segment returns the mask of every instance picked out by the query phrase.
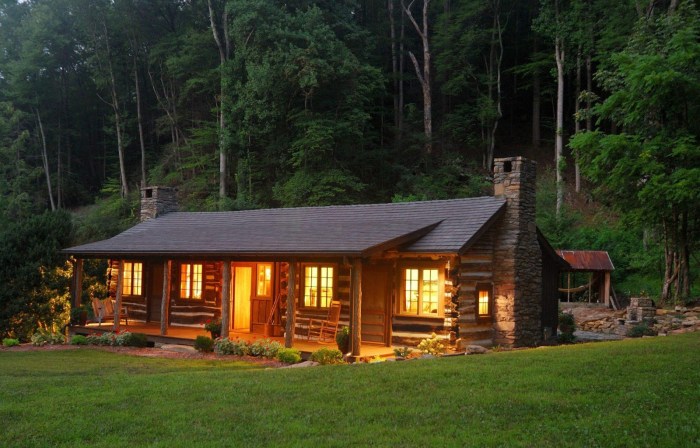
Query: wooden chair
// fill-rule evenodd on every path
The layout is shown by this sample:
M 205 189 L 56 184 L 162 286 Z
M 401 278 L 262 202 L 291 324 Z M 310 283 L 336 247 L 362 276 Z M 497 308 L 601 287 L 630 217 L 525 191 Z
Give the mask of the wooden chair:
M 92 300 L 92 304 L 94 315 L 100 326 L 104 320 L 105 321 L 109 320 L 114 321 L 114 309 L 115 301 L 112 299 L 101 300 L 94 298 Z M 128 326 L 128 309 L 122 304 L 120 316 L 120 319 L 124 319 Z
M 332 301 L 329 309 L 329 313 L 327 319 L 318 319 L 310 318 L 308 324 L 308 330 L 307 339 L 311 339 L 311 337 L 316 337 L 320 343 L 331 343 L 335 342 L 335 337 L 337 332 L 341 309 L 341 303 L 338 301 Z

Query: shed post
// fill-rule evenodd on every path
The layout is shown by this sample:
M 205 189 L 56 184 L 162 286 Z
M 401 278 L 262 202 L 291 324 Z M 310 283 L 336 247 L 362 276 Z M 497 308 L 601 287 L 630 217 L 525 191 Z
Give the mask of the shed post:
M 350 304 L 351 312 L 350 322 L 351 332 L 351 350 L 353 358 L 358 359 L 361 354 L 361 318 L 362 296 L 361 284 L 362 282 L 362 261 L 359 257 L 353 260 L 351 274 L 351 300 Z
M 221 305 L 221 337 L 227 338 L 229 336 L 230 322 L 231 287 L 231 263 L 228 259 L 223 262 L 222 273 L 222 282 Z
M 118 262 L 118 273 L 116 289 L 116 297 L 114 309 L 114 320 L 113 329 L 115 332 L 119 330 L 120 326 L 121 312 L 122 295 L 124 274 L 124 261 L 120 259 Z
M 72 293 L 72 307 L 76 308 L 80 307 L 82 303 L 82 290 L 83 268 L 83 259 L 79 258 L 74 261 L 73 266 Z
M 171 263 L 170 259 L 163 262 L 163 285 L 161 305 L 161 311 L 160 334 L 163 335 L 167 335 L 167 329 L 169 321 L 170 296 L 171 286 Z
M 601 298 L 603 298 L 605 303 L 606 307 L 610 307 L 610 272 L 605 270 L 604 275 L 604 280 L 602 283 L 602 288 L 601 286 L 602 291 Z
M 289 260 L 288 279 L 287 306 L 286 313 L 285 342 L 285 347 L 290 348 L 293 346 L 293 342 L 295 327 L 295 306 L 296 300 L 295 296 L 296 282 L 296 259 Z

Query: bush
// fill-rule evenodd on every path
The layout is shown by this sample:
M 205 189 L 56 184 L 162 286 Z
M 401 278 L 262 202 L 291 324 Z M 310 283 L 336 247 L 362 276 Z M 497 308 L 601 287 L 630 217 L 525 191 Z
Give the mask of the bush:
M 337 364 L 343 364 L 343 355 L 338 349 L 321 348 L 311 354 L 311 360 L 318 363 L 322 365 Z
M 196 337 L 194 344 L 194 348 L 199 351 L 208 353 L 214 351 L 214 340 L 209 337 L 200 335 Z
M 214 343 L 214 352 L 218 355 L 231 355 L 244 356 L 250 354 L 250 346 L 246 341 L 242 340 L 235 340 L 233 341 L 226 338 L 217 339 Z
M 279 342 L 273 341 L 269 339 L 264 339 L 260 340 L 257 340 L 250 345 L 250 353 L 252 356 L 256 356 L 268 358 L 272 359 L 275 358 L 278 352 L 283 346 Z
M 6 338 L 2 340 L 2 342 L 3 346 L 7 347 L 11 347 L 20 345 L 20 344 L 19 340 L 11 338 Z
M 95 334 L 87 336 L 88 344 L 93 345 L 104 346 L 113 345 L 114 338 L 117 337 L 112 333 L 109 332 L 101 334 Z
M 422 353 L 437 356 L 439 356 L 446 352 L 446 347 L 442 339 L 438 338 L 437 333 L 432 333 L 431 337 L 423 340 L 419 343 L 418 348 Z
M 339 350 L 343 353 L 348 353 L 350 348 L 350 332 L 349 327 L 344 326 L 336 333 L 336 342 Z
M 560 312 L 558 319 L 558 325 L 560 334 L 558 336 L 558 341 L 561 343 L 573 343 L 577 337 L 573 336 L 576 329 L 576 325 L 574 317 L 571 313 Z
M 135 333 L 125 332 L 117 337 L 118 345 L 122 346 L 139 347 L 147 347 L 148 343 L 147 336 L 142 333 Z
M 88 345 L 88 339 L 86 336 L 80 335 L 75 335 L 71 337 L 70 342 L 71 345 Z
M 40 328 L 32 335 L 31 340 L 32 344 L 36 346 L 42 346 L 47 344 L 52 345 L 59 345 L 65 343 L 65 336 L 58 332 L 54 332 L 49 330 L 45 330 Z
M 412 349 L 406 346 L 402 347 L 393 349 L 394 355 L 398 358 L 407 358 L 413 351 Z
M 628 329 L 626 335 L 633 338 L 645 336 L 655 336 L 659 333 L 655 330 L 646 323 L 640 323 Z
M 277 353 L 277 359 L 281 362 L 289 364 L 293 364 L 297 363 L 301 361 L 301 356 L 299 350 L 292 348 L 280 348 Z

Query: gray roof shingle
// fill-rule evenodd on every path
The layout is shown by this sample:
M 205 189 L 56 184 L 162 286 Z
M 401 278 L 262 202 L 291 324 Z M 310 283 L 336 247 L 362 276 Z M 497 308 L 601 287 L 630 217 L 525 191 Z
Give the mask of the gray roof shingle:
M 280 255 L 342 255 L 353 256 L 366 255 L 374 250 L 385 249 L 402 245 L 401 252 L 416 252 L 458 253 L 480 235 L 505 206 L 505 200 L 492 197 L 399 203 L 268 209 L 227 212 L 174 212 L 139 224 L 109 239 L 66 249 L 65 253 L 83 256 L 146 255 L 210 255 L 233 256 Z

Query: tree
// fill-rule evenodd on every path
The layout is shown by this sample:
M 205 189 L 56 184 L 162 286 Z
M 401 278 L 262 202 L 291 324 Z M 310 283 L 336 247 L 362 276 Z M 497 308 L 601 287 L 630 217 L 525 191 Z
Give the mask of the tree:
M 697 205 L 700 201 L 700 81 L 700 17 L 692 3 L 683 3 L 676 11 L 642 18 L 626 49 L 611 58 L 612 71 L 603 78 L 603 85 L 611 94 L 596 110 L 599 125 L 608 120 L 619 126 L 621 133 L 613 134 L 599 130 L 577 134 L 569 145 L 580 153 L 585 165 L 584 172 L 598 184 L 597 193 L 621 210 L 634 213 L 642 220 L 654 223 L 664 239 L 665 263 L 662 301 L 682 301 L 690 296 L 690 271 L 691 253 L 697 239 L 693 237 L 698 230 L 695 226 L 699 217 Z

